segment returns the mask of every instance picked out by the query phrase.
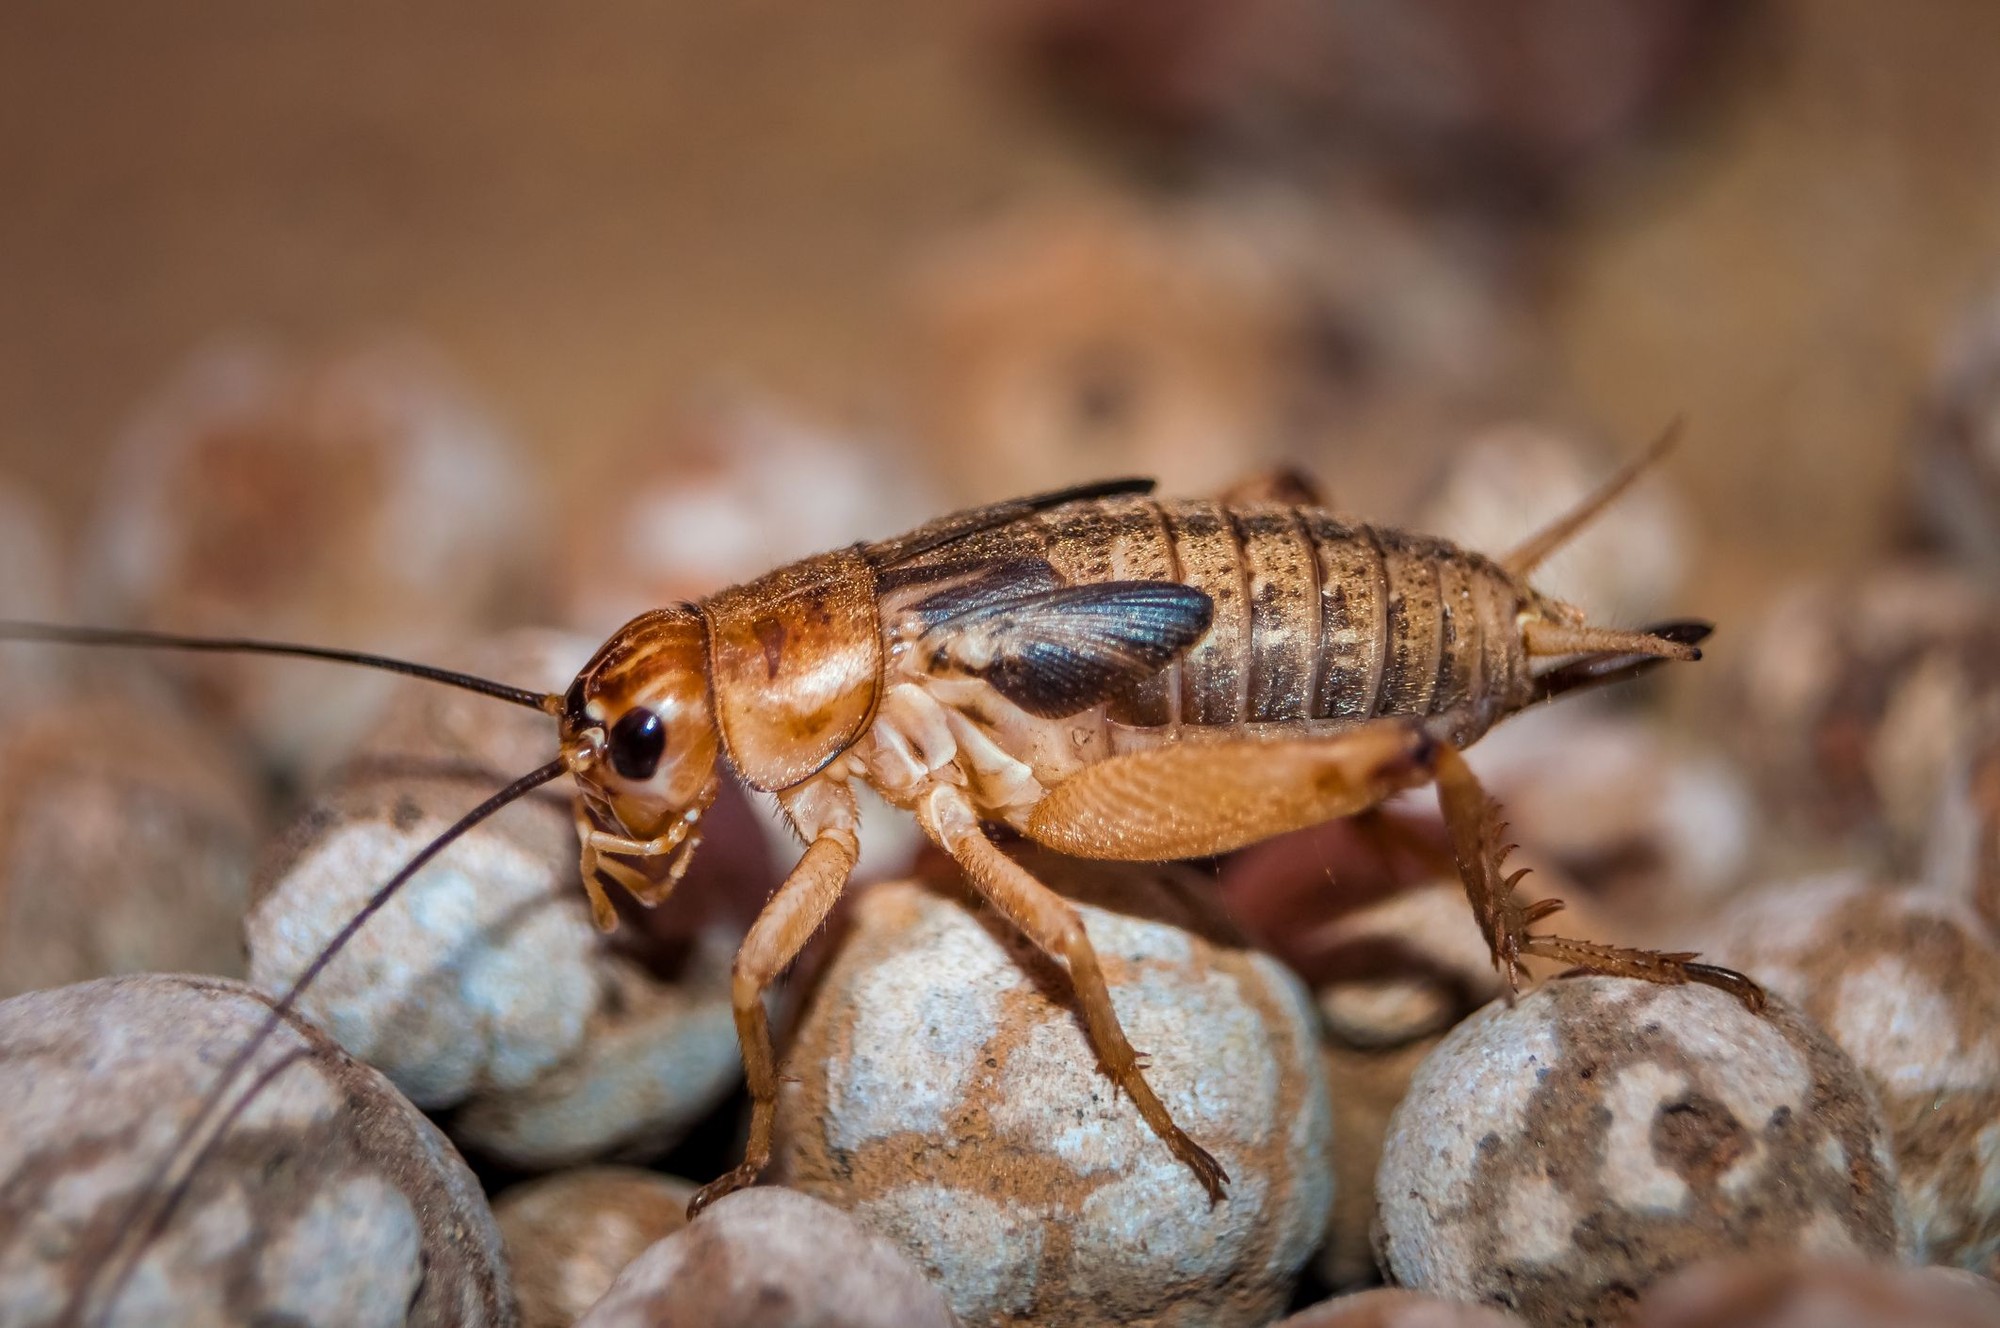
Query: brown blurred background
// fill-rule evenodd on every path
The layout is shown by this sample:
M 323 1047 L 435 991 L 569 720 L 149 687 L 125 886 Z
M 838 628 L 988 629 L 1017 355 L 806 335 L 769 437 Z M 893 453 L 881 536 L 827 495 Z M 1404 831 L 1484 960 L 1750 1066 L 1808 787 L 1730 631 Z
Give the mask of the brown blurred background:
M 1275 180 L 1321 207 L 1356 195 L 1422 214 L 1417 239 L 1446 233 L 1498 299 L 1523 388 L 1473 394 L 1482 405 L 1397 432 L 1377 415 L 1289 439 L 1355 506 L 1395 509 L 1460 436 L 1459 415 L 1550 416 L 1629 450 L 1678 413 L 1693 426 L 1671 478 L 1696 501 L 1702 576 L 1687 602 L 1724 614 L 1782 571 L 1858 562 L 1894 523 L 1898 457 L 1949 326 L 2000 268 L 2000 105 L 1991 94 L 2000 9 L 1978 0 L 1895 7 L 1862 0 L 1666 6 L 1722 33 L 1674 113 L 1563 185 L 1557 206 L 1470 206 L 1348 164 L 1298 166 L 1300 128 L 1337 122 L 1347 90 L 1308 88 L 1287 128 L 1214 134 L 1246 101 L 1241 87 L 1312 83 L 1311 68 L 1150 69 L 1272 38 L 1202 35 L 1193 54 L 1141 39 L 1107 78 L 1093 26 L 1133 21 L 1135 6 L 1106 3 L 603 4 L 583 13 L 516 4 L 279 8 L 249 3 L 8 5 L 0 27 L 0 464 L 73 526 L 89 504 L 110 440 L 192 352 L 220 333 L 265 332 L 310 355 L 387 333 L 427 337 L 530 450 L 544 501 L 571 513 L 595 501 L 637 451 L 673 446 L 667 421 L 703 394 L 749 384 L 828 426 L 887 438 L 896 456 L 958 446 L 910 404 L 911 364 L 931 325 L 909 313 L 912 284 L 942 245 L 1014 208 L 1078 196 L 1216 198 Z M 1329 4 L 1346 25 L 1326 51 L 1386 23 L 1380 4 Z M 1580 60 L 1615 81 L 1643 62 L 1601 31 L 1615 58 Z M 1282 33 L 1290 7 L 1270 0 L 1242 11 Z M 1211 5 L 1159 6 L 1219 26 Z M 1328 57 L 1323 82 L 1360 67 Z

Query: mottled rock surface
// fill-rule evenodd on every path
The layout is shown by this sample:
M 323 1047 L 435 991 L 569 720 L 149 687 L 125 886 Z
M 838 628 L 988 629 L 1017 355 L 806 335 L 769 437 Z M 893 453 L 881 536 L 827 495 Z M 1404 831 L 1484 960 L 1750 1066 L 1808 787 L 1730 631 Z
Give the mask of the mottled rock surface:
M 98 687 L 82 702 L 59 705 L 0 730 L 0 997 L 109 975 L 150 971 L 192 971 L 234 976 L 243 970 L 242 920 L 262 818 L 263 797 L 241 756 L 166 700 L 156 704 L 128 688 Z
M 696 1188 L 692 1183 L 635 1168 L 589 1166 L 512 1187 L 498 1197 L 493 1205 L 518 1301 L 521 1328 L 568 1328 L 608 1290 L 619 1273 L 649 1246 L 686 1226 L 685 1209 Z
M 1086 1039 L 1063 972 L 1031 951 L 1003 921 L 944 892 L 908 883 L 873 888 L 857 901 L 850 933 L 811 1001 L 789 1055 L 779 1121 L 781 1166 L 789 1182 L 850 1210 L 933 1273 L 966 1323 L 1257 1325 L 1276 1315 L 1324 1228 L 1332 1193 L 1328 1104 L 1307 997 L 1298 981 L 1267 957 L 1240 948 L 1205 914 L 1201 880 L 1177 869 L 1113 869 L 1034 858 L 1031 866 L 1078 902 L 1130 1040 L 1150 1058 L 1148 1078 L 1172 1114 L 1231 1174 L 1229 1197 L 1217 1206 L 1104 1076 Z
M 528 796 L 473 829 L 410 881 L 332 962 L 302 1004 L 348 1048 L 381 1069 L 425 1108 L 461 1107 L 450 1126 L 461 1144 L 526 1169 L 661 1153 L 731 1090 L 740 1071 L 728 1007 L 727 940 L 702 916 L 669 918 L 676 900 L 644 918 L 692 935 L 666 943 L 634 920 L 609 941 L 594 928 L 577 871 L 578 849 L 568 786 L 560 781 Z M 464 692 L 428 687 L 398 698 L 264 865 L 248 927 L 252 977 L 275 991 L 293 979 L 378 887 L 432 838 L 504 783 L 553 756 L 556 736 L 547 715 Z M 568 634 L 522 630 L 490 638 L 467 653 L 467 667 L 530 688 L 561 689 L 593 651 L 593 642 Z
M 2000 1323 L 2000 1285 L 1958 1270 L 1906 1268 L 1856 1263 L 1822 1263 L 1741 1259 L 1696 1266 L 1668 1280 L 1646 1295 L 1624 1328 L 1993 1328 Z
M 732 1092 L 741 1077 L 740 1053 L 728 997 L 729 947 L 711 943 L 669 983 L 659 983 L 633 965 L 605 963 L 599 971 L 605 998 L 591 1014 L 573 1051 L 530 1083 L 478 1094 L 452 1118 L 452 1134 L 469 1150 L 533 1170 L 604 1157 L 651 1158 L 661 1155 Z
M 1795 1003 L 1826 1029 L 1869 1078 L 1892 1131 L 1900 1183 L 1913 1225 L 1917 1258 L 2000 1274 L 2000 952 L 1965 901 L 1845 875 L 1815 878 L 1760 890 L 1740 900 L 1715 923 L 1716 951 Z
M 1509 1007 L 1492 1005 L 1451 1032 L 1425 1062 L 1393 1118 L 1377 1183 L 1380 1257 L 1392 1280 L 1437 1294 L 1504 1307 L 1545 1328 L 1614 1322 L 1654 1280 L 1697 1259 L 1747 1251 L 1839 1258 L 1891 1256 L 1905 1239 L 1888 1136 L 1863 1075 L 1827 1036 L 1781 1002 L 1759 1017 L 1725 993 L 1703 986 L 1665 987 L 1608 977 L 1551 982 Z
M 336 358 L 294 359 L 266 345 L 241 339 L 200 352 L 140 410 L 113 449 L 86 549 L 80 608 L 92 620 L 173 631 L 345 646 L 406 658 L 426 658 L 492 619 L 503 595 L 517 597 L 531 544 L 530 489 L 510 444 L 434 355 L 411 343 L 380 343 Z M 177 657 L 155 666 L 188 683 L 210 711 L 242 726 L 276 762 L 292 769 L 324 770 L 396 684 L 380 672 L 226 657 Z
M 249 1063 L 226 1125 L 200 1153 L 163 1228 L 142 1245 L 124 1280 L 106 1274 L 106 1250 L 220 1071 L 270 1015 L 270 998 L 225 980 L 148 974 L 33 993 L 0 1004 L 0 1209 L 0 1322 L 21 1326 L 56 1322 L 72 1294 L 83 1293 L 92 1324 L 217 1326 L 285 1322 L 353 1326 L 512 1324 L 514 1308 L 498 1232 L 476 1181 L 450 1143 L 377 1074 L 300 1020 L 281 1026 Z
M 695 1222 L 651 1246 L 625 1269 L 605 1296 L 579 1321 L 576 1328 L 952 1328 L 957 1323 L 940 1292 L 889 1242 L 869 1232 L 848 1214 L 803 1194 L 776 1186 L 735 1193 L 714 1203 Z
M 1422 504 L 1410 526 L 1496 558 L 1571 511 L 1609 477 L 1624 458 L 1560 430 L 1533 424 L 1515 424 L 1488 429 L 1451 453 L 1441 482 Z M 1616 521 L 1596 522 L 1551 556 L 1535 573 L 1535 585 L 1543 592 L 1587 608 L 1596 622 L 1641 623 L 1660 616 L 1672 602 L 1688 562 L 1689 538 L 1682 508 L 1663 476 L 1655 475 L 1620 500 Z
M 1400 1288 L 1382 1288 L 1324 1301 L 1277 1322 L 1272 1328 L 1521 1328 L 1522 1320 L 1488 1306 L 1445 1300 Z
M 457 1104 L 478 1091 L 526 1086 L 578 1047 L 598 998 L 594 968 L 600 947 L 576 873 L 577 849 L 567 789 L 559 784 L 539 790 L 476 827 L 415 876 L 331 963 L 301 1005 L 349 1050 L 386 1072 L 414 1102 L 431 1109 Z M 545 715 L 454 690 L 424 687 L 401 694 L 261 865 L 247 931 L 253 981 L 281 991 L 373 893 L 424 845 L 511 778 L 547 761 L 556 750 L 554 727 Z M 470 651 L 464 663 L 478 672 L 531 688 L 563 687 L 593 648 L 583 638 L 524 632 Z
M 1883 563 L 1858 578 L 1800 584 L 1776 601 L 1734 651 L 1734 712 L 1724 717 L 1724 732 L 1754 780 L 1773 827 L 1796 836 L 1798 859 L 1811 867 L 1826 867 L 1827 846 L 1867 851 L 1898 873 L 1912 868 L 1932 828 L 1939 800 L 1974 737 L 2000 714 L 2000 600 L 1976 578 L 1937 564 L 1906 560 Z

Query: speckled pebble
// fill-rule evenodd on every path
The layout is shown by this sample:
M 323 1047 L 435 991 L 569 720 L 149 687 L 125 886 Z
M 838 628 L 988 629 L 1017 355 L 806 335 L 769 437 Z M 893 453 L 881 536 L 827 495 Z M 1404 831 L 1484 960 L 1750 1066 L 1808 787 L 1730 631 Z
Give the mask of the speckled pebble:
M 643 914 L 692 933 L 670 943 L 633 924 L 608 940 L 594 928 L 577 871 L 578 851 L 569 787 L 558 782 L 510 806 L 451 845 L 367 923 L 307 993 L 301 1008 L 425 1108 L 457 1107 L 449 1126 L 460 1145 L 525 1170 L 570 1166 L 616 1154 L 624 1160 L 660 1155 L 728 1093 L 741 1074 L 728 996 L 726 921 L 703 922 L 698 909 L 673 921 Z M 264 866 L 247 928 L 253 978 L 274 991 L 289 983 L 371 894 L 423 845 L 507 780 L 546 761 L 556 748 L 548 716 L 460 691 L 426 687 L 400 696 Z M 585 637 L 524 629 L 487 638 L 463 653 L 463 666 L 530 688 L 561 689 L 594 647 Z M 733 863 L 729 844 L 717 842 L 710 860 Z
M 412 1100 L 429 1109 L 454 1105 L 479 1092 L 524 1087 L 576 1052 L 600 997 L 595 968 L 600 946 L 576 872 L 577 849 L 567 790 L 558 784 L 523 799 L 467 834 L 415 877 L 337 956 L 300 1005 L 352 1052 L 387 1073 Z M 371 894 L 426 843 L 502 784 L 548 759 L 555 751 L 555 730 L 545 715 L 434 686 L 411 689 L 399 697 L 262 865 L 246 927 L 252 979 L 269 990 L 283 990 Z M 581 637 L 519 632 L 481 644 L 456 663 L 525 687 L 561 687 L 592 649 Z
M 1424 1063 L 1392 1121 L 1377 1184 L 1380 1256 L 1393 1281 L 1423 1290 L 1509 1309 L 1540 1328 L 1577 1328 L 1616 1320 L 1654 1280 L 1699 1258 L 1746 1251 L 1826 1257 L 1884 1257 L 1907 1241 L 1887 1135 L 1864 1077 L 1826 1035 L 1780 1002 L 1758 1017 L 1724 992 L 1701 986 L 1664 987 L 1613 978 L 1578 978 L 1548 983 L 1511 1007 L 1492 1006 L 1454 1029 Z
M 518 1302 L 521 1328 L 567 1328 L 604 1295 L 620 1272 L 649 1246 L 686 1226 L 685 1208 L 696 1187 L 690 1182 L 628 1167 L 587 1167 L 509 1188 L 494 1202 L 494 1215 L 502 1236 Z
M 1486 1306 L 1442 1299 L 1400 1288 L 1381 1288 L 1321 1302 L 1280 1321 L 1271 1328 L 1523 1328 L 1521 1319 Z
M 1989 586 L 1949 566 L 1900 560 L 1843 581 L 1802 583 L 1774 602 L 1731 653 L 1734 705 L 1721 727 L 1761 794 L 1771 827 L 1792 833 L 1793 858 L 1803 870 L 1827 866 L 1827 846 L 1867 851 L 1898 872 L 1912 869 L 1933 826 L 1938 803 L 1953 770 L 1961 766 L 1967 741 L 2000 715 L 2000 603 Z
M 244 758 L 172 705 L 140 697 L 130 687 L 102 686 L 91 690 L 88 704 L 60 705 L 0 731 L 0 997 L 112 975 L 151 971 L 192 971 L 234 976 L 243 971 L 242 918 L 264 813 L 263 796 Z
M 1685 727 L 1673 728 L 1637 714 L 1594 707 L 1580 698 L 1519 715 L 1482 740 L 1467 757 L 1502 807 L 1510 838 L 1521 842 L 1524 866 L 1541 857 L 1587 887 L 1587 892 L 1551 890 L 1540 871 L 1522 887 L 1525 892 L 1599 904 L 1623 924 L 1626 942 L 1674 949 L 1687 922 L 1706 916 L 1744 880 L 1764 828 L 1746 776 L 1727 757 L 1691 738 Z M 1567 915 L 1553 925 L 1565 934 L 1609 938 L 1582 928 Z
M 1992 717 L 1973 728 L 1964 745 L 1963 759 L 1952 769 L 1937 808 L 1924 859 L 1922 879 L 1931 888 L 1969 903 L 1992 939 L 2000 944 L 2000 717 Z
M 1421 505 L 1411 527 L 1439 536 L 1496 558 L 1580 504 L 1625 458 L 1558 430 L 1535 424 L 1510 424 L 1482 432 L 1450 455 L 1441 484 Z M 1689 560 L 1687 521 L 1666 477 L 1656 474 L 1620 500 L 1616 519 L 1593 524 L 1552 555 L 1533 578 L 1540 591 L 1588 608 L 1592 621 L 1640 623 L 1659 616 L 1672 602 Z
M 1281 1308 L 1326 1223 L 1332 1187 L 1328 1105 L 1306 993 L 1287 971 L 1215 930 L 1195 874 L 1167 868 L 1108 868 L 1037 858 L 1031 866 L 1078 902 L 1132 1044 L 1151 1057 L 1148 1078 L 1172 1114 L 1232 1175 L 1228 1199 L 1217 1207 L 1097 1067 L 1060 969 L 1036 957 L 1003 921 L 944 892 L 906 883 L 876 887 L 857 900 L 851 931 L 809 1005 L 789 1055 L 779 1120 L 781 1163 L 790 1182 L 852 1211 L 934 1273 L 967 1323 L 1060 1322 L 1082 1328 L 1139 1321 L 1165 1326 L 1263 1324 Z
M 330 358 L 293 358 L 266 344 L 240 338 L 204 349 L 141 408 L 112 451 L 84 552 L 79 605 L 85 620 L 177 631 L 337 645 L 423 659 L 484 621 L 504 596 L 518 599 L 536 524 L 526 518 L 533 495 L 510 445 L 434 354 L 412 342 L 385 341 Z M 292 769 L 322 770 L 397 683 L 379 672 L 245 658 L 172 657 L 153 666 L 190 683 L 208 709 L 243 726 L 275 761 Z
M 1893 1135 L 1900 1182 L 1912 1218 L 1918 1258 L 2000 1275 L 2000 952 L 1964 901 L 1922 891 L 1889 887 L 1852 875 L 1815 878 L 1760 890 L 1740 900 L 1715 923 L 1715 950 L 1797 1004 L 1827 1030 L 1870 1079 Z
M 10 1180 L 0 1199 L 0 1320 L 14 1328 L 56 1322 L 74 1289 L 85 1287 L 93 1328 L 210 1328 L 278 1322 L 352 1326 L 512 1324 L 514 1310 L 498 1231 L 473 1175 L 443 1136 L 379 1076 L 301 1020 L 285 1025 L 264 1044 L 240 1080 L 248 1096 L 190 1170 L 181 1198 L 107 1308 L 101 1243 L 111 1237 L 224 1065 L 269 1016 L 270 998 L 225 980 L 146 974 L 19 996 L 0 1005 L 0 1173 Z
M 337 955 L 300 1005 L 352 1052 L 384 1071 L 410 1099 L 431 1110 L 456 1104 L 479 1091 L 526 1086 L 577 1051 L 600 995 L 593 966 L 599 945 L 575 871 L 574 831 L 561 804 L 526 800 L 467 834 L 412 879 Z M 270 990 L 284 990 L 373 893 L 419 850 L 493 789 L 468 780 L 406 777 L 353 783 L 322 795 L 267 864 L 246 924 L 252 980 Z
M 732 1091 L 741 1079 L 741 1058 L 729 999 L 729 948 L 712 942 L 669 983 L 660 983 L 631 964 L 607 959 L 600 967 L 600 980 L 611 994 L 590 1017 L 572 1054 L 524 1086 L 482 1092 L 453 1116 L 453 1137 L 470 1151 L 530 1170 L 564 1166 L 595 1158 L 648 1159 L 663 1155 Z
M 1996 1328 L 2000 1323 L 2000 1285 L 1958 1270 L 1905 1268 L 1881 1265 L 1732 1259 L 1689 1269 L 1649 1292 L 1622 1328 Z
M 953 1328 L 956 1322 L 939 1291 L 888 1242 L 868 1232 L 848 1214 L 796 1191 L 766 1186 L 732 1195 L 713 1204 L 697 1221 L 650 1247 L 627 1267 L 608 1292 L 577 1324 L 577 1328 Z

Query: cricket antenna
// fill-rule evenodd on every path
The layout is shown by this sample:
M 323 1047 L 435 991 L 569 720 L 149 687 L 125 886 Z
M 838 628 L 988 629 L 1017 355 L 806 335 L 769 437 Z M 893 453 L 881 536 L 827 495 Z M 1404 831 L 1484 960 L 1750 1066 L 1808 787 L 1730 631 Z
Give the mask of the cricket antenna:
M 1674 419 L 1646 451 L 1626 464 L 1597 490 L 1576 506 L 1497 561 L 1502 568 L 1516 578 L 1524 578 L 1625 492 L 1630 486 L 1677 445 L 1684 430 L 1685 416 Z
M 568 772 L 569 762 L 561 756 L 517 779 L 478 805 L 426 844 L 362 905 L 273 1004 L 267 1017 L 224 1066 L 217 1079 L 114 1228 L 104 1249 L 105 1265 L 120 1257 L 121 1249 L 144 1218 L 147 1223 L 133 1251 L 107 1290 L 104 1307 L 113 1306 L 150 1240 L 162 1230 L 183 1197 L 206 1146 L 197 1151 L 187 1171 L 157 1203 L 148 1219 L 145 1209 L 256 1053 L 293 1011 L 300 997 L 358 932 L 415 875 L 449 845 L 507 805 Z M 87 1277 L 78 1284 L 62 1322 L 79 1322 L 92 1280 Z
M 372 654 L 339 649 L 247 639 L 198 637 L 139 630 L 108 629 L 0 620 L 0 641 L 33 641 L 67 645 L 175 650 L 212 653 L 250 653 L 307 658 L 367 667 L 442 683 L 550 714 L 560 714 L 562 697 L 517 687 L 450 670 Z

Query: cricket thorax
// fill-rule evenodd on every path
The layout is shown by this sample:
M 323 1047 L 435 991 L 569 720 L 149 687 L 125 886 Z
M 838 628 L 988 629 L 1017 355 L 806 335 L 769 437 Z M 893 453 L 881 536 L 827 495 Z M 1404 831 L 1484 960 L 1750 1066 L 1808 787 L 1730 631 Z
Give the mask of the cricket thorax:
M 771 792 L 793 787 L 826 767 L 862 735 L 877 705 L 882 684 L 883 643 L 873 571 L 855 551 L 845 550 L 796 562 L 755 581 L 718 593 L 699 606 L 707 627 L 707 663 L 721 738 L 736 772 L 753 788 Z

